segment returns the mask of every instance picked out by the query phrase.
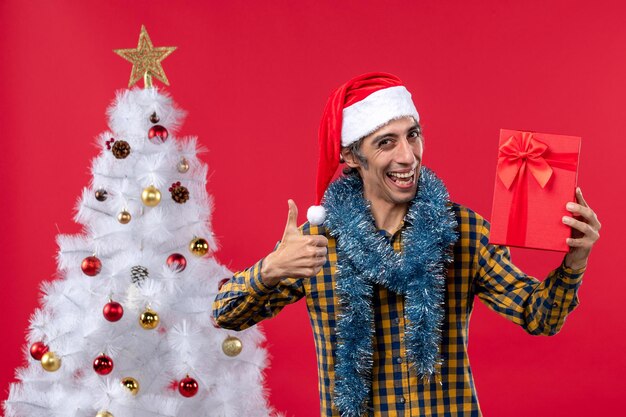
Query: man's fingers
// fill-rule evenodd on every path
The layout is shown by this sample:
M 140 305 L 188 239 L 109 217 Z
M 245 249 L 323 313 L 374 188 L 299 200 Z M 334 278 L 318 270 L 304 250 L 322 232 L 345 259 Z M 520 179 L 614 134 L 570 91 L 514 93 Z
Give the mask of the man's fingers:
M 563 216 L 563 222 L 573 228 L 579 231 L 584 235 L 594 241 L 599 237 L 599 233 L 594 227 L 589 224 L 568 216 Z
M 314 246 L 323 247 L 327 247 L 328 245 L 328 240 L 325 236 L 319 235 L 313 235 L 309 236 L 309 243 Z
M 580 187 L 577 187 L 576 190 L 576 198 L 579 204 L 586 207 L 589 207 L 582 194 Z

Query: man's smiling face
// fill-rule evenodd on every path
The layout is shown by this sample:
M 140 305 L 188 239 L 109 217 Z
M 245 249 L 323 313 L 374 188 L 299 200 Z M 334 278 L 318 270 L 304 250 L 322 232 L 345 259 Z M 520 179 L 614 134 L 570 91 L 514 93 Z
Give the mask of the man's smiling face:
M 341 150 L 347 165 L 358 170 L 363 181 L 365 198 L 374 203 L 379 202 L 388 205 L 406 204 L 414 198 L 417 188 L 417 182 L 422 159 L 423 146 L 420 125 L 411 117 L 404 117 L 390 122 L 362 139 L 359 153 L 363 156 L 364 162 L 346 149 Z

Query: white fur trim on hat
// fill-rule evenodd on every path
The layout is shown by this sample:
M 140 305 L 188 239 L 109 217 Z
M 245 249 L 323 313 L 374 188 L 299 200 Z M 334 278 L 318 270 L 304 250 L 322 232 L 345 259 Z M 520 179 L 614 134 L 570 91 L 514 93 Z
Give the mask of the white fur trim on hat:
M 365 136 L 370 134 L 390 121 L 396 119 L 407 116 L 412 116 L 419 122 L 419 115 L 408 91 L 404 86 L 395 86 L 376 91 L 368 96 L 364 99 L 343 109 L 343 117 L 341 137 L 341 145 L 345 147 Z

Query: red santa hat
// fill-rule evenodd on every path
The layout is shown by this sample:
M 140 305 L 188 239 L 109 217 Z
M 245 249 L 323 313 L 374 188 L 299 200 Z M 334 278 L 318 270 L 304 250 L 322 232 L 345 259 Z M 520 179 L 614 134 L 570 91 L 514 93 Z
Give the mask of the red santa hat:
M 319 142 L 319 156 L 316 187 L 316 206 L 312 206 L 308 209 L 307 218 L 311 224 L 316 225 L 322 224 L 325 219 L 325 209 L 320 205 L 324 194 L 333 177 L 340 162 L 340 153 L 341 147 L 346 147 L 364 137 L 370 134 L 391 121 L 403 117 L 410 116 L 419 122 L 419 115 L 412 100 L 411 95 L 398 77 L 390 74 L 377 72 L 364 74 L 356 77 L 341 86 L 332 93 L 327 102 L 322 118 L 318 136 Z

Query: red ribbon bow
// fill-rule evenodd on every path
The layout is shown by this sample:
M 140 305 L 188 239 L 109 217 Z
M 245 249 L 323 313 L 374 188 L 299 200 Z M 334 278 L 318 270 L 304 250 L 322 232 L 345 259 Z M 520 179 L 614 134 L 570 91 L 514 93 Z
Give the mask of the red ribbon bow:
M 515 136 L 511 136 L 500 148 L 499 153 L 497 172 L 499 177 L 507 188 L 510 189 L 517 175 L 523 176 L 527 168 L 542 188 L 544 188 L 553 174 L 553 171 L 550 165 L 543 156 L 548 149 L 547 145 L 534 138 L 533 133 L 529 132 L 522 132 L 521 139 Z

